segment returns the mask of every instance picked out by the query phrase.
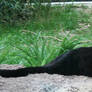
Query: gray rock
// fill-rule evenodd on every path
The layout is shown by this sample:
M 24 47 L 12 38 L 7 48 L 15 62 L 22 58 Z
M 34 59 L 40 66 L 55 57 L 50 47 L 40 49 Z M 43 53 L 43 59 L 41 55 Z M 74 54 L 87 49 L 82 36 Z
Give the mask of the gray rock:
M 6 78 L 0 77 L 0 92 L 92 92 L 92 79 L 91 77 L 81 76 L 67 76 L 59 75 L 55 74 L 51 75 L 44 73 L 42 74 L 31 74 L 25 77 L 11 78 Z M 11 69 L 16 69 L 21 67 L 23 66 L 15 65 L 0 65 L 0 68 Z

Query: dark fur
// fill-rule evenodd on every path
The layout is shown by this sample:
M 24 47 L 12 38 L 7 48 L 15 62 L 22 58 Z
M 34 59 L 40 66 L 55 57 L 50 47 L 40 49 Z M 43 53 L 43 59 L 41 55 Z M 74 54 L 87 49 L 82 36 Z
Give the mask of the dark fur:
M 27 74 L 42 73 L 56 74 L 69 75 L 79 75 L 92 76 L 92 47 L 83 47 L 81 48 L 77 48 L 79 49 L 72 50 L 58 57 L 50 63 L 44 66 L 40 67 L 36 67 L 22 68 L 14 70 L 3 70 L 5 69 L 0 70 L 0 76 L 7 77 L 19 77 L 29 75 Z

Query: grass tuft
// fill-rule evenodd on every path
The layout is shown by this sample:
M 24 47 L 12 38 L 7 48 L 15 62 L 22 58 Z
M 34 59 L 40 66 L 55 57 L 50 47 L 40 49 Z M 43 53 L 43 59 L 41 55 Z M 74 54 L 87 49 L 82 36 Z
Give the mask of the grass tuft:
M 51 8 L 47 17 L 42 14 L 41 16 L 41 14 L 34 19 L 27 21 L 25 24 L 17 26 L 5 25 L 0 25 L 0 58 L 0 64 L 21 64 L 28 67 L 29 66 L 40 66 L 44 65 L 48 63 L 52 60 L 56 58 L 57 56 L 75 48 L 83 46 L 92 46 L 91 40 L 92 40 L 92 18 L 92 14 L 90 13 L 86 13 L 88 11 L 84 10 L 86 11 L 85 13 L 83 8 L 83 10 L 72 6 L 68 6 L 62 7 L 58 6 L 60 7 L 51 7 Z M 90 11 L 91 13 L 91 10 Z

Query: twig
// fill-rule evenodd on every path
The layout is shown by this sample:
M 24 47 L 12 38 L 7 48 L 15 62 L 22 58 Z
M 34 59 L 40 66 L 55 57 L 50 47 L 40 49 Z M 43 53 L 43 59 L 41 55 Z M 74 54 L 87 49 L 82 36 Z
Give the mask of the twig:
M 61 40 L 56 37 L 50 36 L 41 36 L 39 37 L 46 38 L 51 38 L 60 42 L 63 41 Z M 25 30 L 23 30 L 23 32 L 27 32 L 31 33 L 35 35 L 38 35 L 36 33 L 31 31 Z
M 60 42 L 64 41 L 56 37 L 50 36 L 41 36 L 39 37 L 46 38 L 51 38 Z M 23 32 L 27 32 L 31 33 L 35 35 L 38 35 L 36 33 L 31 31 L 25 30 L 23 30 Z M 92 42 L 91 40 L 87 40 L 83 41 L 80 41 L 80 43 L 85 43 Z
M 49 36 L 40 36 L 43 38 L 51 38 L 60 42 L 63 41 L 57 38 L 58 37 Z

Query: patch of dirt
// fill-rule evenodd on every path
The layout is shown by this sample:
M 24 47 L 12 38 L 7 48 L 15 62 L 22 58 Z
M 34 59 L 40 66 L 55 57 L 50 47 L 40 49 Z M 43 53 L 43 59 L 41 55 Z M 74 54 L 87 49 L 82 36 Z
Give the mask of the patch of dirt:
M 66 76 L 55 74 L 51 75 L 44 73 L 42 74 L 31 74 L 25 77 L 11 78 L 6 78 L 0 77 L 0 92 L 92 92 L 92 79 L 91 77 L 81 76 Z M 12 69 L 15 69 L 23 66 L 15 65 L 0 65 L 0 69 L 2 67 L 6 69 L 11 69 L 12 66 Z

